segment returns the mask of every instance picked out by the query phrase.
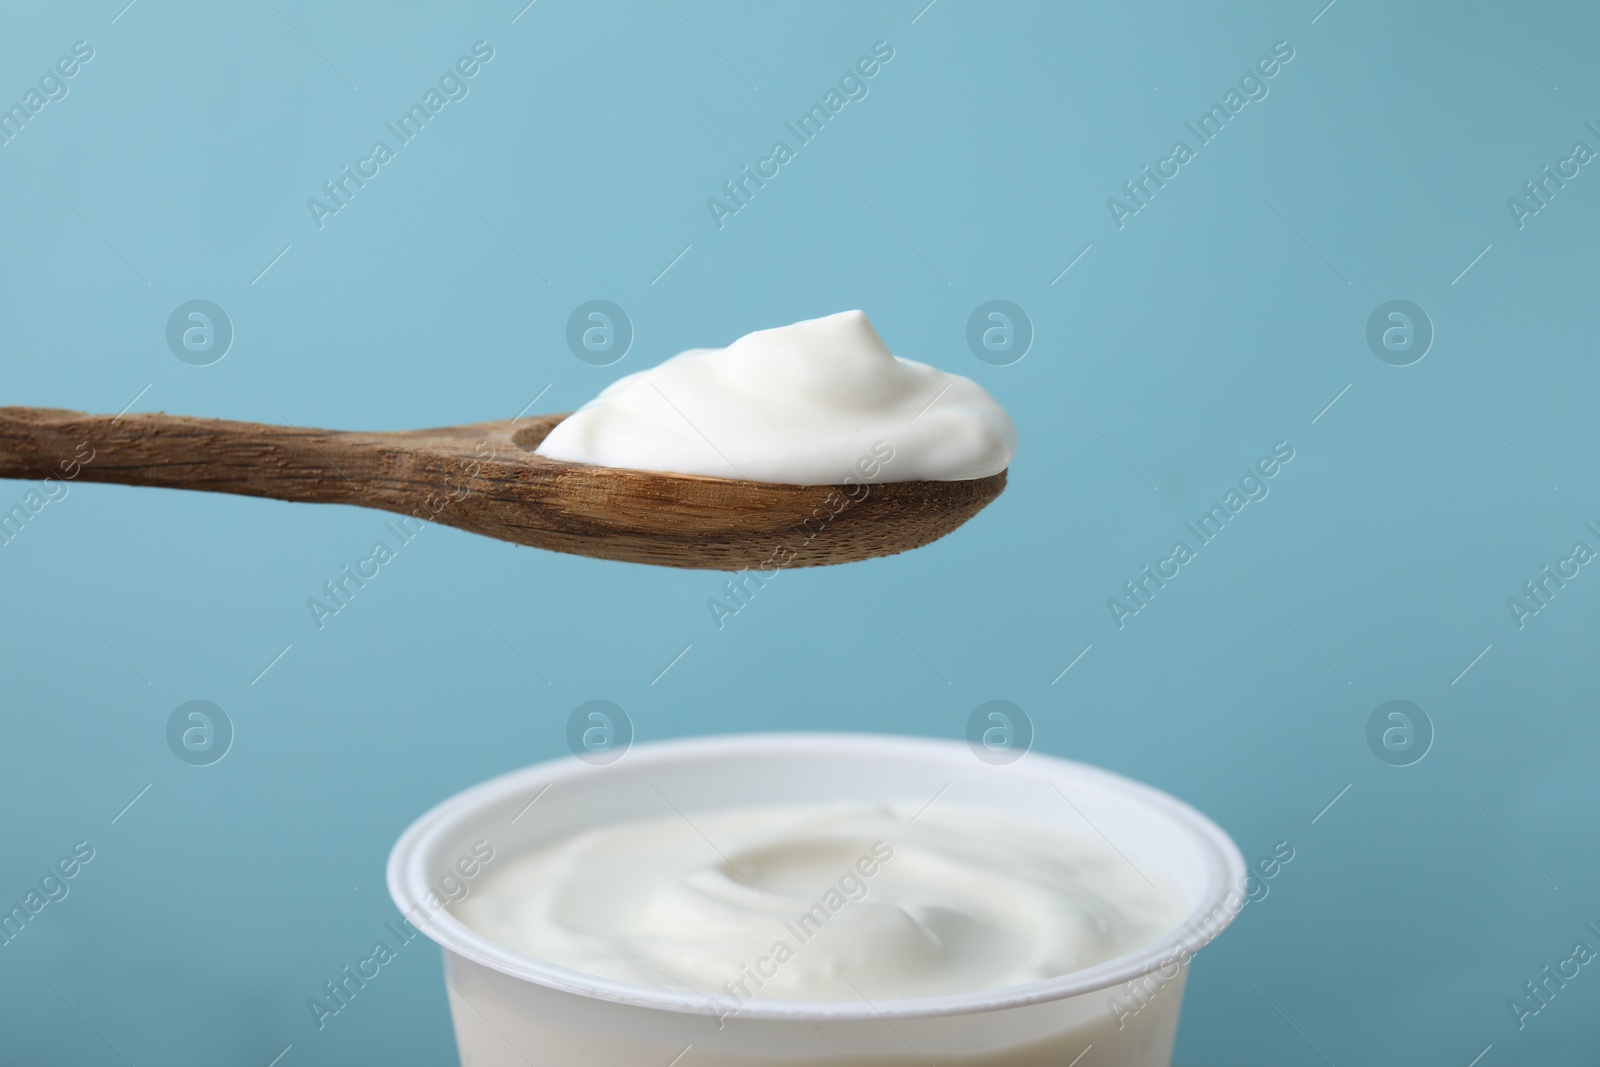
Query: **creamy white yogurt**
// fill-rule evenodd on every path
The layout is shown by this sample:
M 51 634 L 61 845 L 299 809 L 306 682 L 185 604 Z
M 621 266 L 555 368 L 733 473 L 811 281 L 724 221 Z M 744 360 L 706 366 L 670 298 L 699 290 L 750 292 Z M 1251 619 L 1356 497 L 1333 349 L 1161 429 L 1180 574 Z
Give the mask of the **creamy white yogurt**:
M 861 311 L 852 310 L 746 335 L 723 349 L 693 349 L 617 381 L 551 431 L 535 451 L 552 459 L 596 465 L 800 485 L 842 485 L 848 475 L 860 479 L 861 462 L 890 451 L 892 463 L 871 463 L 877 481 L 980 479 L 1007 469 L 1016 448 L 1016 429 L 1004 410 L 975 381 L 891 354 Z
M 1179 925 L 1187 910 L 1176 887 L 1156 870 L 1141 871 L 1107 842 L 995 811 L 939 802 L 917 815 L 918 805 L 818 805 L 695 813 L 617 823 L 549 844 L 491 870 L 452 911 L 464 924 L 509 948 L 592 975 L 713 996 L 728 1010 L 756 998 L 857 1001 L 964 993 L 1039 981 L 1093 966 L 1148 944 Z

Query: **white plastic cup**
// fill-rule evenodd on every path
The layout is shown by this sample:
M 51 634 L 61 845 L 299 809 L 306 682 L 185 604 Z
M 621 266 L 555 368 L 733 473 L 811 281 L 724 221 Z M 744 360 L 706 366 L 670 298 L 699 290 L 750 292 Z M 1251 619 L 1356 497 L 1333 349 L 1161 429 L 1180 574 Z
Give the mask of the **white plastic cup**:
M 1188 959 L 1225 928 L 1245 903 L 1245 863 L 1228 835 L 1200 813 L 1162 792 L 1098 768 L 1033 753 L 1000 768 L 977 759 L 965 743 L 863 734 L 763 734 L 709 737 L 641 745 L 606 767 L 566 758 L 515 771 L 455 795 L 422 816 L 397 840 L 387 867 L 388 888 L 402 915 L 442 946 L 449 999 L 463 1067 L 857 1067 L 926 1067 L 930 1063 L 968 1067 L 1169 1067 Z M 1138 950 L 1079 972 L 1025 985 L 956 995 L 853 1002 L 747 1000 L 730 1012 L 729 998 L 665 990 L 588 975 L 501 946 L 463 925 L 449 910 L 494 863 L 587 829 L 631 819 L 741 807 L 843 801 L 924 803 L 945 802 L 995 809 L 1107 840 L 1141 871 L 1161 871 L 1185 894 L 1190 913 L 1184 925 Z

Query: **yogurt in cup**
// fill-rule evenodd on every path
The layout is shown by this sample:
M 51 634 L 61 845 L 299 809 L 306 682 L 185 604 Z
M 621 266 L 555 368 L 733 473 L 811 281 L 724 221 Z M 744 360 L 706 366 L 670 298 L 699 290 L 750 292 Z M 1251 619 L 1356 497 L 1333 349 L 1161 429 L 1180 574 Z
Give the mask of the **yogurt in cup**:
M 964 743 L 858 734 L 766 734 L 700 738 L 637 746 L 618 762 L 599 767 L 571 758 L 537 765 L 476 786 L 438 805 L 404 832 L 390 856 L 387 883 L 402 916 L 443 947 L 447 989 L 463 1065 L 470 1067 L 514 1067 L 538 1063 L 679 1067 L 917 1067 L 930 1062 L 978 1067 L 1073 1064 L 1077 1067 L 1167 1067 L 1189 958 L 1228 924 L 1244 903 L 1245 864 L 1221 828 L 1170 796 L 1103 770 L 1034 753 L 1001 768 L 979 761 Z M 750 999 L 729 1010 L 728 999 L 601 977 L 528 956 L 486 937 L 456 916 L 489 869 L 584 831 L 638 819 L 754 808 L 837 803 L 924 803 L 933 799 L 1056 825 L 1077 836 L 1099 838 L 1182 895 L 1182 922 L 1144 946 L 1082 970 L 1034 982 L 966 993 L 840 1001 Z

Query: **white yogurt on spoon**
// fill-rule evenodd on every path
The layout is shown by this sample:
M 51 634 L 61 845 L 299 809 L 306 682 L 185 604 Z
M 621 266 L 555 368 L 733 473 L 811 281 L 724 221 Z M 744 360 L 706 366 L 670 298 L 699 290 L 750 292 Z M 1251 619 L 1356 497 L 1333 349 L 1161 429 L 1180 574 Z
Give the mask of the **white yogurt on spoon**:
M 1016 448 L 1016 430 L 1006 412 L 975 381 L 891 354 L 861 311 L 853 310 L 748 334 L 722 349 L 693 349 L 617 381 L 548 433 L 536 452 L 552 459 L 602 466 L 798 485 L 836 485 L 872 466 L 874 481 L 959 480 L 983 478 L 1007 469 Z

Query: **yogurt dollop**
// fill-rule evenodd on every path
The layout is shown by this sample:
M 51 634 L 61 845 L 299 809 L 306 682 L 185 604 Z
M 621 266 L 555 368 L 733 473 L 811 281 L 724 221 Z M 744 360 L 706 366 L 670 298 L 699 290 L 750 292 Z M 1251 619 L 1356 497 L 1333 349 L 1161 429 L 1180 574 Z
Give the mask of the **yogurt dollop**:
M 1154 869 L 1142 872 L 1108 843 L 998 812 L 941 802 L 919 813 L 913 805 L 819 805 L 722 811 L 625 822 L 581 833 L 522 855 L 488 874 L 451 910 L 467 926 L 512 949 L 592 975 L 723 998 L 732 1005 L 753 998 L 859 1001 L 973 992 L 1042 980 L 1097 965 L 1155 940 L 1180 924 L 1187 910 L 1177 889 Z
M 876 481 L 961 480 L 986 477 L 1006 469 L 1016 449 L 1016 430 L 1006 412 L 976 382 L 891 353 L 859 309 L 745 335 L 724 349 L 693 349 L 617 381 L 550 432 L 535 452 L 552 459 L 596 465 L 800 485 L 836 485 L 865 469 L 861 461 L 878 457 Z M 893 461 L 881 463 L 886 444 Z

